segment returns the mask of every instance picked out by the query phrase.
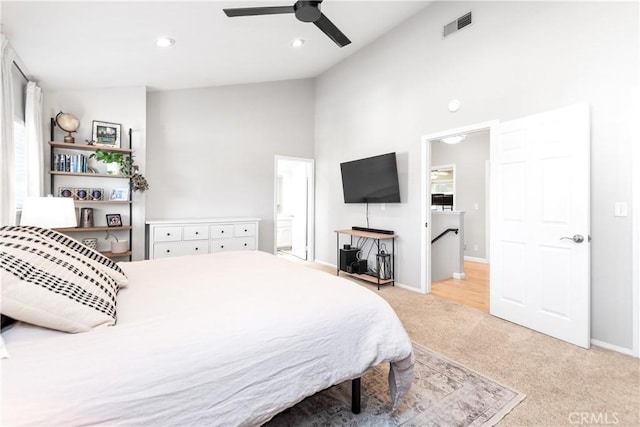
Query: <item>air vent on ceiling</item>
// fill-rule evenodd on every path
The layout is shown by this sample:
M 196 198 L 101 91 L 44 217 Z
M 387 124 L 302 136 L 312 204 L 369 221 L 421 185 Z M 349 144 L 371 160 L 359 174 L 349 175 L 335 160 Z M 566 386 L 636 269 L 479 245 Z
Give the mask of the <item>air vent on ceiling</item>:
M 472 22 L 472 13 L 470 12 L 444 26 L 443 31 L 443 36 L 445 37 L 471 24 Z

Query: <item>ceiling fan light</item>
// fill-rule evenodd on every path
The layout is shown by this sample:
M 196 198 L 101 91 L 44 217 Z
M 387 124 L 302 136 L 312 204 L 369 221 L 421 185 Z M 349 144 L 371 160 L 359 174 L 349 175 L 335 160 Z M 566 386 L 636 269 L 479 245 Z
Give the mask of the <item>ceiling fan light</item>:
M 305 40 L 304 39 L 296 38 L 298 39 L 294 39 L 291 43 L 291 46 L 295 48 L 300 48 L 305 42 Z
M 454 136 L 441 138 L 441 142 L 448 144 L 457 144 L 465 140 L 466 139 L 466 135 L 456 135 Z
M 175 44 L 175 40 L 171 38 L 167 37 L 161 37 L 156 40 L 156 45 L 159 47 L 167 47 L 171 46 Z

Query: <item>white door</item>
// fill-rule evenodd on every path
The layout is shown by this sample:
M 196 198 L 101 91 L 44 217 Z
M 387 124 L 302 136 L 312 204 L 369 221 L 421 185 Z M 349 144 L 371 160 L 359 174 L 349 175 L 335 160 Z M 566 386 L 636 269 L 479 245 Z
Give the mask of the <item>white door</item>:
M 491 314 L 585 348 L 590 346 L 590 128 L 589 109 L 587 105 L 576 105 L 503 123 L 499 127 L 500 136 L 491 147 L 491 235 L 490 310 Z

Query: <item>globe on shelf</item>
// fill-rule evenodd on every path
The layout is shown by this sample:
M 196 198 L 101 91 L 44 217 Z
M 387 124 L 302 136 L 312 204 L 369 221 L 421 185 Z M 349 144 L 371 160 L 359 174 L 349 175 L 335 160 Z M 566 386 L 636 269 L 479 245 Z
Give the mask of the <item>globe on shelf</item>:
M 73 143 L 76 141 L 72 135 L 73 132 L 76 132 L 79 126 L 79 119 L 75 116 L 68 113 L 63 113 L 62 111 L 56 115 L 55 120 L 56 125 L 61 129 L 66 132 L 68 132 L 68 135 L 64 137 L 64 143 Z

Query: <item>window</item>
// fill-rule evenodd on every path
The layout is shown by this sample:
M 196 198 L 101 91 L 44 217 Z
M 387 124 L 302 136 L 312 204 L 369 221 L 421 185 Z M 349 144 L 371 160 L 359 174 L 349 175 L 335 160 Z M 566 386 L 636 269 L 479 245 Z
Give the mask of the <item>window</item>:
M 14 117 L 14 144 L 15 168 L 14 172 L 15 182 L 15 193 L 14 197 L 16 210 L 20 211 L 23 205 L 23 201 L 26 196 L 26 172 L 26 135 L 25 116 L 26 80 L 22 73 L 14 62 L 12 69 L 13 95 Z

